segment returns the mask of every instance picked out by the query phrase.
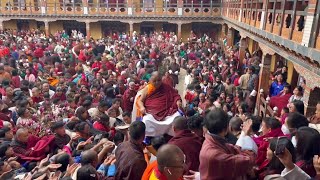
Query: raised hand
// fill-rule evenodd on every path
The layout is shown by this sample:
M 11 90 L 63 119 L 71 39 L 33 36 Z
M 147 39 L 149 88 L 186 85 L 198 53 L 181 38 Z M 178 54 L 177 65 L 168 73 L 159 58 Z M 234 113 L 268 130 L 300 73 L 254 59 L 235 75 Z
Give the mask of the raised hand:
M 52 180 L 59 180 L 61 176 L 62 172 L 61 174 L 61 171 L 57 171 L 51 174 L 49 179 Z
M 190 175 L 184 175 L 183 178 L 185 180 L 195 180 L 198 178 L 196 177 L 200 175 L 199 172 L 194 171 L 190 170 L 189 173 L 190 171 Z
M 76 163 L 75 163 L 71 165 L 68 165 L 66 171 L 66 172 L 64 176 L 65 177 L 72 176 L 75 171 L 79 166 L 80 168 L 80 164 Z
M 283 154 L 279 155 L 277 155 L 277 156 L 281 162 L 288 170 L 292 170 L 295 166 L 292 160 L 292 156 L 288 149 L 286 148 Z
M 250 135 L 252 131 L 252 120 L 250 119 L 244 122 L 242 127 L 242 131 L 244 131 L 245 135 Z
M 319 155 L 315 155 L 313 158 L 313 165 L 318 175 L 320 175 L 320 159 Z

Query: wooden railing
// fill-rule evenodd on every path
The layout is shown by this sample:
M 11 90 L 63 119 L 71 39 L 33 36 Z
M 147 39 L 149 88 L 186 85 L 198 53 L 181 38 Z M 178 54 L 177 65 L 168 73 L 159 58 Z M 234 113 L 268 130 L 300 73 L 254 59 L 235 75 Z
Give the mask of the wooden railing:
M 260 95 L 258 96 L 257 103 L 258 110 L 259 116 L 264 117 L 272 117 L 277 116 L 278 109 L 279 108 L 275 107 L 272 109 L 269 104 L 270 104 L 270 98 L 268 95 L 266 99 L 263 91 L 264 90 L 260 90 Z
M 222 5 L 223 9 L 222 15 L 226 17 L 231 18 L 237 20 L 241 19 L 241 22 L 260 29 L 273 34 L 292 41 L 299 44 L 307 43 L 309 42 L 303 42 L 303 34 L 306 29 L 310 31 L 310 24 L 305 28 L 309 11 L 308 1 L 303 1 L 299 0 L 295 1 L 269 1 L 267 5 L 265 1 L 247 0 L 242 1 L 238 0 L 234 0 L 232 1 L 223 1 Z M 319 35 L 315 37 L 314 49 L 320 49 L 320 40 Z M 317 24 L 318 28 L 317 33 L 319 34 L 320 23 Z M 240 15 L 240 10 L 242 12 Z M 312 31 L 309 33 L 314 33 Z
M 161 5 L 154 3 L 149 4 L 143 3 L 139 4 L 135 3 L 129 6 L 127 3 L 89 3 L 85 4 L 81 3 L 60 3 L 59 1 L 54 3 L 30 3 L 26 4 L 18 3 L 12 3 L 11 1 L 7 3 L 1 2 L 0 15 L 37 15 L 60 16 L 127 16 L 191 16 L 202 17 L 221 16 L 220 7 L 221 3 L 213 3 L 211 0 L 210 3 L 202 3 L 193 4 L 195 3 L 187 4 L 168 4 L 167 2 Z

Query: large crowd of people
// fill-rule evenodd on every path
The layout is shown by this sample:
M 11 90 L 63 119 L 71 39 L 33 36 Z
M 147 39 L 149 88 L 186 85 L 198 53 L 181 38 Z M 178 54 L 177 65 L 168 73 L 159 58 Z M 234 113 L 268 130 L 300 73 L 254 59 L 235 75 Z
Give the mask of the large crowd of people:
M 140 34 L 133 32 L 132 37 L 124 33 L 115 33 L 111 36 L 97 40 L 87 38 L 75 29 L 69 34 L 61 30 L 47 38 L 41 30 L 26 31 L 6 30 L 1 32 L 0 43 L 0 160 L 0 179 L 53 180 L 63 179 L 92 180 L 108 179 L 125 180 L 191 180 L 196 179 L 209 180 L 264 179 L 306 180 L 320 178 L 320 101 L 317 105 L 315 114 L 311 117 L 304 116 L 303 90 L 304 85 L 298 86 L 292 91 L 287 81 L 287 67 L 281 62 L 277 63 L 277 71 L 270 75 L 273 81 L 268 92 L 271 107 L 277 107 L 277 112 L 272 117 L 257 115 L 255 111 L 262 51 L 251 52 L 247 50 L 244 59 L 239 59 L 239 51 L 237 47 L 228 47 L 206 35 L 198 36 L 191 32 L 187 42 L 180 42 L 174 32 L 154 32 L 150 34 Z M 182 79 L 180 75 L 187 72 Z

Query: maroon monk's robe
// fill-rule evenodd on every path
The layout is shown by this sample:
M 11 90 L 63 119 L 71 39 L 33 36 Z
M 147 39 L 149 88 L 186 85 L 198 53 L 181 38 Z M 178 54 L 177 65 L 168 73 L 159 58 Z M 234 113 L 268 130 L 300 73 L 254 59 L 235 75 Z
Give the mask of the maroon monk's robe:
M 32 161 L 38 161 L 46 157 L 47 153 L 46 150 L 50 150 L 54 143 L 54 136 L 47 136 L 40 138 L 36 136 L 30 135 L 27 143 L 23 143 L 16 140 L 12 140 L 11 147 L 12 147 L 15 154 L 15 156 L 19 157 L 21 162 Z
M 152 114 L 155 119 L 159 121 L 161 121 L 166 117 L 172 115 L 178 111 L 178 107 L 176 102 L 181 99 L 180 95 L 179 95 L 177 90 L 165 84 L 162 84 L 161 86 L 152 93 L 146 97 L 144 104 L 147 112 L 148 113 Z
M 172 77 L 170 76 L 164 76 L 162 79 L 162 83 L 166 84 L 172 87 L 173 89 L 174 87 L 174 81 Z
M 283 93 L 276 96 L 271 97 L 270 100 L 270 104 L 271 108 L 277 107 L 278 109 L 278 114 L 280 114 L 281 110 L 285 107 L 287 107 L 288 102 L 289 98 L 293 95 L 291 93 L 283 94 Z
M 256 160 L 256 164 L 260 166 L 266 159 L 267 150 L 269 146 L 269 142 L 264 139 L 268 138 L 272 138 L 277 137 L 284 136 L 283 132 L 282 132 L 281 128 L 276 128 L 278 129 L 271 130 L 268 134 L 254 138 L 253 139 L 257 145 L 258 147 L 258 155 Z
M 176 63 L 171 63 L 169 66 L 169 70 L 172 70 L 171 78 L 172 77 L 174 81 L 174 86 L 179 83 L 178 75 L 174 73 L 177 71 L 180 72 L 180 66 Z
M 205 139 L 200 154 L 200 165 L 199 169 L 200 173 L 200 180 L 234 180 L 243 179 L 247 173 L 253 166 L 255 162 L 255 154 L 250 151 L 241 151 L 238 147 L 228 143 L 225 139 L 219 136 L 206 134 Z
M 187 173 L 190 170 L 197 171 L 199 170 L 200 161 L 199 160 L 200 151 L 202 146 L 202 141 L 200 137 L 193 133 L 189 130 L 182 130 L 177 132 L 176 131 L 175 136 L 167 143 L 177 145 L 184 153 L 186 157 L 187 171 L 188 169 Z
M 134 90 L 127 89 L 124 93 L 122 97 L 122 104 L 123 108 L 122 106 L 124 112 L 131 112 L 133 109 L 134 101 L 135 95 L 136 97 L 137 92 Z M 132 98 L 133 100 L 130 99 Z
M 136 143 L 130 140 L 122 143 L 118 146 L 115 152 L 115 156 L 117 160 L 114 165 L 118 168 L 117 169 L 115 177 L 116 180 L 140 180 L 147 166 L 147 164 L 144 157 L 143 149 L 142 145 Z
M 229 68 L 227 67 L 223 67 L 221 74 L 222 74 L 222 81 L 224 81 L 225 82 L 228 76 L 229 70 Z

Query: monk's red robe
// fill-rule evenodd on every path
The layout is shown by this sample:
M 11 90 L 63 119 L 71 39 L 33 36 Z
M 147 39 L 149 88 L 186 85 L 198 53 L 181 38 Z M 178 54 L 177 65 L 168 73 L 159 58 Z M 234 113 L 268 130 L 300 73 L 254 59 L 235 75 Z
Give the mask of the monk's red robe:
M 186 157 L 186 172 L 189 172 L 189 170 L 198 171 L 200 163 L 199 158 L 200 153 L 202 145 L 202 140 L 200 137 L 193 133 L 189 130 L 181 130 L 176 132 L 174 137 L 167 143 L 176 145 L 182 150 Z
M 157 161 L 152 162 L 154 163 L 149 164 L 145 170 L 143 175 L 141 179 L 142 180 L 167 180 L 167 178 L 158 170 L 158 166 Z M 181 180 L 183 179 L 182 177 L 177 180 Z
M 124 93 L 122 97 L 122 104 L 123 108 L 122 106 L 124 112 L 131 112 L 133 109 L 134 101 L 135 95 L 136 97 L 137 92 L 134 90 L 127 89 Z M 131 98 L 133 98 L 133 101 L 131 101 Z
M 19 161 L 21 162 L 38 161 L 46 157 L 47 153 L 46 150 L 50 149 L 53 146 L 54 142 L 54 136 L 52 135 L 43 137 L 40 139 L 39 137 L 31 135 L 28 139 L 28 143 L 24 144 L 15 140 L 11 143 L 11 146 L 16 156 L 20 158 Z
M 278 114 L 280 114 L 281 110 L 285 107 L 287 106 L 289 98 L 293 95 L 290 93 L 286 93 L 288 94 L 282 95 L 280 94 L 276 96 L 271 97 L 270 100 L 270 104 L 271 108 L 277 107 L 278 109 Z
M 269 142 L 265 139 L 267 138 L 271 138 L 284 136 L 283 132 L 282 132 L 281 128 L 279 128 L 272 130 L 267 134 L 263 136 L 260 136 L 256 138 L 253 138 L 258 147 L 258 155 L 256 160 L 256 164 L 258 164 L 260 166 L 266 159 L 267 150 L 269 146 Z
M 162 85 L 149 95 L 146 98 L 144 104 L 145 107 L 147 112 L 148 113 L 152 114 L 155 119 L 159 121 L 162 121 L 165 117 L 170 116 L 177 112 L 178 111 L 178 107 L 176 102 L 181 99 L 180 95 L 179 95 L 177 90 L 165 84 L 162 84 Z
M 162 79 L 162 83 L 166 84 L 172 87 L 173 89 L 174 85 L 174 81 L 172 77 L 170 76 L 164 76 Z

